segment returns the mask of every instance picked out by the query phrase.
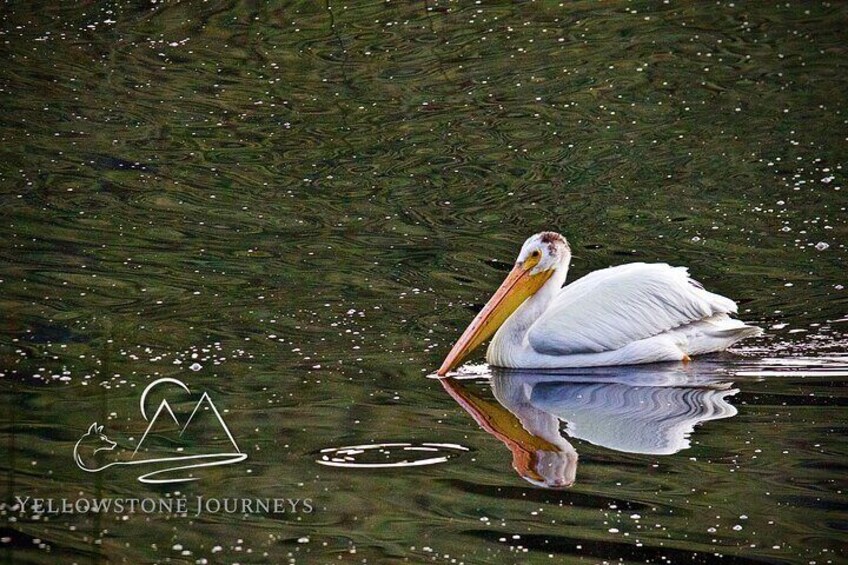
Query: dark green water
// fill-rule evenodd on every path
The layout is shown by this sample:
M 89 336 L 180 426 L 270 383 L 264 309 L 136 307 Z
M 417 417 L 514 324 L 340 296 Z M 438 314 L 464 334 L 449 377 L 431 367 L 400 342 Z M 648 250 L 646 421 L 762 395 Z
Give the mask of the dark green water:
M 848 8 L 842 3 L 487 2 L 269 3 L 267 2 L 8 2 L 0 10 L 0 203 L 0 283 L 3 499 L 0 544 L 5 562 L 409 562 L 845 563 L 848 534 L 846 515 L 846 214 L 845 187 Z M 524 238 L 545 228 L 563 232 L 575 251 L 570 277 L 633 260 L 684 264 L 709 288 L 738 300 L 741 316 L 768 330 L 725 356 L 682 367 L 653 367 L 636 379 L 628 368 L 551 382 L 530 375 L 524 386 L 479 366 L 458 383 L 472 412 L 429 375 L 510 266 Z M 192 393 L 162 385 L 145 403 L 150 413 L 165 395 L 181 423 L 207 391 L 246 461 L 192 471 L 194 482 L 158 485 L 138 482 L 136 467 L 117 465 L 89 474 L 74 464 L 74 445 L 96 421 L 117 448 L 96 454 L 97 465 L 128 459 L 146 428 L 138 407 L 143 390 L 158 378 L 179 379 Z M 71 501 L 126 498 L 188 500 L 188 512 L 41 512 L 15 504 L 17 496 Z M 573 486 L 551 491 L 522 479 L 519 452 L 545 450 L 573 474 Z M 298 499 L 296 512 L 259 509 L 194 513 L 196 496 L 212 499 Z M 326 448 L 401 443 L 349 457 L 372 464 L 444 458 L 430 466 L 327 467 L 338 454 Z M 231 447 L 207 410 L 180 448 Z M 150 452 L 177 448 L 173 429 L 152 430 Z M 522 433 L 520 417 L 542 420 L 565 435 Z

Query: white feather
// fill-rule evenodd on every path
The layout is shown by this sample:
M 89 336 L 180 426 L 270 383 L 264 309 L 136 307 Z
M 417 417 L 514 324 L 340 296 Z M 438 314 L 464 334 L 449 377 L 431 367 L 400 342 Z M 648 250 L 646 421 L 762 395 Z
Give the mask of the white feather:
M 663 264 L 634 263 L 596 271 L 562 288 L 545 311 L 526 333 L 529 344 L 536 352 L 547 355 L 573 355 L 617 350 L 633 342 L 662 334 L 671 330 L 721 314 L 735 313 L 738 307 L 732 300 L 705 290 L 689 277 L 687 269 Z

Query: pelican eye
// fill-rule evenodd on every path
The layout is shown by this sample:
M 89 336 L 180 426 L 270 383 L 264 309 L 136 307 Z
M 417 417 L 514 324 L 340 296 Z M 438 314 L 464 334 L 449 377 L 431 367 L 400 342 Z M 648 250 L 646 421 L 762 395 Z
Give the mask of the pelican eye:
M 531 269 L 538 265 L 541 259 L 541 250 L 535 249 L 527 257 L 524 262 L 524 268 Z

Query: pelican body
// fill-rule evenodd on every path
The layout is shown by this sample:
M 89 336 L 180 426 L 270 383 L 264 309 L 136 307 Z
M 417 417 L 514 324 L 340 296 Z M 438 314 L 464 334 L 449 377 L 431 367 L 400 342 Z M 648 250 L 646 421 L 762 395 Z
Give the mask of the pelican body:
M 570 248 L 564 236 L 554 232 L 543 232 L 526 239 L 514 267 L 499 288 L 456 342 L 437 373 L 443 376 L 460 364 L 475 349 L 494 334 L 487 351 L 486 361 L 493 366 L 522 369 L 547 369 L 638 364 L 667 361 L 688 361 L 690 356 L 722 351 L 740 339 L 761 334 L 761 329 L 730 317 L 738 311 L 735 301 L 705 290 L 701 284 L 690 278 L 686 268 L 661 264 L 632 263 L 595 271 L 564 287 L 571 256 Z

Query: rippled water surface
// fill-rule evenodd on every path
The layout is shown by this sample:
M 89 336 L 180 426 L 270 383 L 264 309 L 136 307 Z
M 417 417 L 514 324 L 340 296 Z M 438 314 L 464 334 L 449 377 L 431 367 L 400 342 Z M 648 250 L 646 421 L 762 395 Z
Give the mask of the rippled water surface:
M 846 217 L 845 184 L 848 9 L 844 3 L 646 2 L 95 2 L 7 2 L 0 12 L 0 204 L 0 360 L 3 490 L 0 543 L 6 562 L 408 562 L 845 563 L 848 534 L 846 499 Z M 629 260 L 685 264 L 705 286 L 739 301 L 741 317 L 767 330 L 728 354 L 683 365 L 579 371 L 561 375 L 506 373 L 478 364 L 449 380 L 428 379 L 458 335 L 507 272 L 524 238 L 544 228 L 563 232 L 575 251 L 570 277 Z M 93 511 L 89 501 L 134 499 L 158 507 Z M 51 499 L 59 508 L 33 507 L 34 498 Z

